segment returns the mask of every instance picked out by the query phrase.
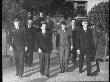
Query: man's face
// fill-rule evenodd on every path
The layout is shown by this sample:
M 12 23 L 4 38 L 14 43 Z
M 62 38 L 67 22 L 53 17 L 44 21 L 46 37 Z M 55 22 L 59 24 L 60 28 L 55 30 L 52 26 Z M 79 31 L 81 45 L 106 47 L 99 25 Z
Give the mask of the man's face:
M 32 24 L 32 20 L 28 20 L 28 25 L 31 26 Z
M 46 20 L 49 20 L 51 18 L 48 16 L 47 15 Z
M 28 14 L 28 17 L 32 16 L 31 15 L 30 11 Z
M 73 27 L 75 24 L 75 20 L 71 20 L 73 21 L 71 23 Z
M 30 15 L 29 13 L 28 17 L 32 16 Z
M 42 27 L 41 28 L 43 31 L 46 30 L 46 24 L 42 24 Z
M 62 30 L 65 30 L 66 29 L 66 25 L 62 24 L 61 25 Z
M 33 16 L 33 18 L 35 21 L 37 17 L 35 16 Z
M 68 20 L 71 20 L 71 17 L 68 17 Z
M 21 22 L 17 21 L 14 21 L 14 25 L 16 29 L 19 29 L 19 23 Z
M 43 13 L 41 11 L 40 13 L 40 17 L 43 17 Z
M 83 28 L 87 28 L 88 23 L 86 22 L 82 22 Z

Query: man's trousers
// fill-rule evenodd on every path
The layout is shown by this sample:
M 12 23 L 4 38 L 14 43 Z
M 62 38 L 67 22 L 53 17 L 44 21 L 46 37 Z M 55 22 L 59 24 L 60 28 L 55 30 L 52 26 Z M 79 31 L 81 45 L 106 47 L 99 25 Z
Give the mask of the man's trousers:
M 25 53 L 25 64 L 30 65 L 33 63 L 33 53 L 34 47 L 33 46 L 35 45 L 31 44 L 27 46 L 28 48 L 28 49 Z
M 14 49 L 14 57 L 16 70 L 16 74 L 20 76 L 22 76 L 24 71 L 24 54 L 25 50 L 24 49 L 18 50 Z
M 72 57 L 72 61 L 75 65 L 77 56 L 76 50 L 76 47 L 74 45 L 72 50 L 71 51 Z
M 68 70 L 68 59 L 69 51 L 69 47 L 65 46 L 60 46 L 60 64 L 61 70 Z
M 81 72 L 83 67 L 84 56 L 86 53 L 86 62 L 87 70 L 87 74 L 90 74 L 91 72 L 91 60 L 90 56 L 91 58 L 90 54 L 91 56 L 90 52 L 87 51 L 87 49 L 83 50 L 81 50 L 81 54 L 79 56 L 79 72 Z
M 44 75 L 44 74 L 48 75 L 49 74 L 49 70 L 50 60 L 50 53 L 39 53 L 40 65 L 40 73 Z

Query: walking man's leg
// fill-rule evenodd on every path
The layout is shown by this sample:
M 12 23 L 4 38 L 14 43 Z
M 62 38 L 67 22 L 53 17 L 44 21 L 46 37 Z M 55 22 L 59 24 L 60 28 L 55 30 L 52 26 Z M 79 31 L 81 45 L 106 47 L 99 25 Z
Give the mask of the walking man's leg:
M 65 47 L 65 61 L 64 59 L 65 63 L 65 70 L 68 71 L 68 61 L 69 57 L 68 59 L 69 52 L 69 48 L 67 47 Z
M 33 49 L 31 49 L 29 53 L 29 66 L 32 66 L 33 60 Z
M 45 68 L 46 76 L 49 77 L 51 77 L 49 75 L 49 71 L 50 59 L 50 55 L 51 54 L 47 53 L 45 55 Z
M 45 73 L 45 67 L 44 69 L 45 64 L 44 66 L 45 60 L 44 62 L 45 58 L 44 60 L 44 54 L 42 53 L 39 54 L 40 64 L 40 72 L 43 76 Z
M 64 48 L 60 46 L 60 63 L 61 73 L 64 72 Z
M 87 72 L 87 76 L 91 74 L 91 62 L 89 58 L 87 57 L 86 56 L 86 60 Z
M 18 61 L 19 63 L 18 56 L 19 58 L 19 53 L 15 50 L 14 51 L 14 58 L 16 70 L 16 76 L 20 75 L 19 74 L 19 64 Z
M 21 50 L 19 56 L 19 74 L 20 72 L 19 76 L 22 77 L 24 70 L 24 50 Z
M 79 56 L 79 73 L 82 73 L 83 64 L 84 56 L 84 52 L 81 51 L 81 54 Z
M 72 51 L 72 63 L 76 64 L 76 61 L 77 55 L 75 47 Z
M 24 55 L 25 53 L 24 57 L 25 67 L 29 66 L 28 65 L 28 51 L 25 51 Z

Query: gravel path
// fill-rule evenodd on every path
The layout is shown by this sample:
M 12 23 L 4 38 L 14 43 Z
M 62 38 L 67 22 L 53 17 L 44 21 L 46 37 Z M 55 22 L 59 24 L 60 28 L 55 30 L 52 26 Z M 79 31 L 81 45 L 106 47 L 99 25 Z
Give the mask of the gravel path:
M 15 76 L 15 67 L 13 66 L 3 69 L 3 82 L 64 82 L 79 81 L 109 81 L 109 74 L 105 73 L 100 73 L 96 76 L 91 76 L 93 77 L 87 76 L 86 75 L 86 71 L 87 73 L 86 69 L 83 73 L 80 74 L 78 71 L 78 68 L 76 67 L 77 68 L 71 71 L 72 72 L 59 73 L 60 71 L 59 60 L 59 56 L 55 54 L 51 54 L 51 59 L 50 72 L 51 78 L 42 77 L 39 72 L 39 60 L 38 55 L 33 55 L 35 56 L 34 59 L 34 63 L 33 67 L 26 67 L 24 71 L 24 75 L 23 75 L 24 77 L 20 79 L 19 78 Z M 97 70 L 96 69 L 95 62 L 93 62 L 92 65 L 93 65 L 92 70 L 93 71 Z M 72 65 L 71 63 L 69 66 L 70 69 L 73 69 L 74 67 L 73 63 Z M 86 67 L 84 64 L 83 69 L 87 68 Z

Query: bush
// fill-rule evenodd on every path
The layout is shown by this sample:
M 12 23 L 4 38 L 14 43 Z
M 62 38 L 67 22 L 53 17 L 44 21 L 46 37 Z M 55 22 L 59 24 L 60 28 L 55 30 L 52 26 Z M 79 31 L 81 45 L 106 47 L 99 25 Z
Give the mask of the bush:
M 27 14 L 26 10 L 23 9 L 20 3 L 17 2 L 13 0 L 3 0 L 2 3 L 2 21 L 5 21 L 6 25 L 7 23 L 9 27 L 12 27 L 12 23 L 13 19 L 15 19 L 17 17 L 21 18 L 21 21 L 25 22 L 26 20 L 26 14 Z
M 109 2 L 102 2 L 94 6 L 88 14 L 88 21 L 94 24 L 95 25 L 95 29 L 100 29 L 100 31 L 105 31 L 106 32 L 105 36 L 106 42 L 106 46 L 105 47 L 106 51 L 104 52 L 107 52 L 107 48 L 109 36 Z M 106 57 L 107 53 L 105 53 L 104 60 L 105 61 L 106 61 Z
M 88 11 L 88 20 L 93 23 L 96 27 L 96 28 L 100 28 L 102 30 L 106 30 L 104 31 L 109 32 L 109 2 L 102 2 L 98 4 L 93 7 L 89 13 Z M 101 25 L 101 26 L 98 25 L 102 24 Z

